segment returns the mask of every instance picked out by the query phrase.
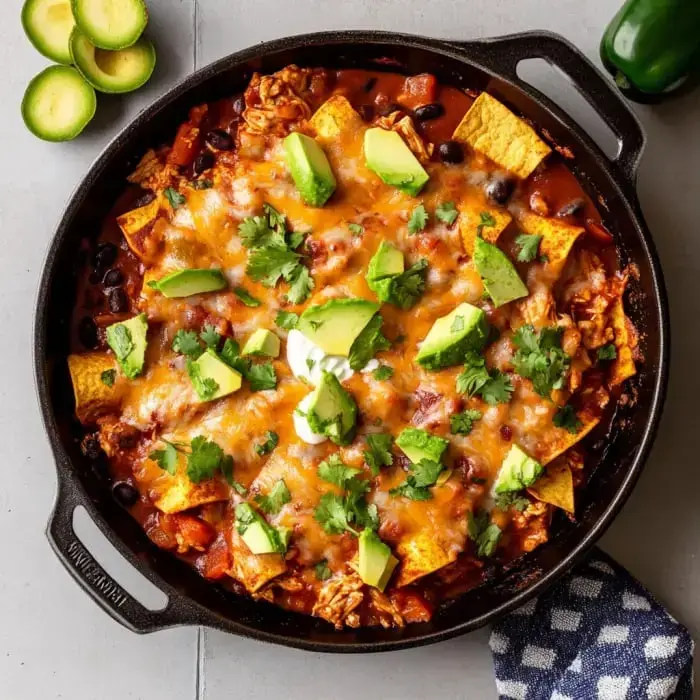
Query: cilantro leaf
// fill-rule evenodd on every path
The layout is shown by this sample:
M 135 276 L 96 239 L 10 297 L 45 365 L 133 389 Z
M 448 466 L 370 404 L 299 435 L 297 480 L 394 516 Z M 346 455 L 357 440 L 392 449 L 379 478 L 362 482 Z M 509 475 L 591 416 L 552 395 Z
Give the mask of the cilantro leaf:
M 333 454 L 326 460 L 320 463 L 317 470 L 318 476 L 325 481 L 332 483 L 344 489 L 349 481 L 361 473 L 361 470 L 344 464 L 338 454 Z
M 189 183 L 192 188 L 196 190 L 202 190 L 209 189 L 213 187 L 213 180 L 206 178 L 194 180 Z
M 278 513 L 285 504 L 291 502 L 291 495 L 284 481 L 280 479 L 267 495 L 256 495 L 255 501 L 264 513 L 273 515 Z
M 455 414 L 450 416 L 450 425 L 452 434 L 459 434 L 468 435 L 472 430 L 474 422 L 482 418 L 482 414 L 479 410 L 469 409 L 461 413 Z
M 382 331 L 383 317 L 377 313 L 369 322 L 357 337 L 353 343 L 350 350 L 348 359 L 351 368 L 356 371 L 361 370 L 373 358 L 376 353 L 387 350 L 391 347 L 390 341 L 383 335 Z
M 552 389 L 562 389 L 570 364 L 570 358 L 561 348 L 561 341 L 562 329 L 557 327 L 543 328 L 538 335 L 531 325 L 524 325 L 517 330 L 513 337 L 513 342 L 517 349 L 513 359 L 514 370 L 521 376 L 530 379 L 536 392 L 546 398 L 550 398 Z
M 111 346 L 117 356 L 118 360 L 123 361 L 131 353 L 134 348 L 131 332 L 127 327 L 122 324 L 117 324 L 114 329 L 111 341 Z
M 491 405 L 509 402 L 514 388 L 508 376 L 497 369 L 489 371 L 485 366 L 484 358 L 473 352 L 469 352 L 466 358 L 465 369 L 458 375 L 456 385 L 457 391 L 471 396 L 478 395 L 487 403 Z
M 268 540 L 273 547 L 275 552 L 284 554 L 288 546 L 290 532 L 288 528 L 274 528 L 259 514 L 247 503 L 240 503 L 236 508 L 236 529 L 240 535 L 244 535 L 247 530 L 252 524 L 257 523 L 263 529 Z
M 196 392 L 201 401 L 205 402 L 211 400 L 220 388 L 218 383 L 213 379 L 209 377 L 202 377 L 200 365 L 188 359 L 187 364 L 187 371 Z
M 492 214 L 483 210 L 480 214 L 480 223 L 477 227 L 476 231 L 478 236 L 481 236 L 484 227 L 492 227 L 496 226 L 496 221 Z
M 257 299 L 250 294 L 245 288 L 238 286 L 233 288 L 233 291 L 236 295 L 242 302 L 246 306 L 251 308 L 255 308 L 261 306 L 262 302 Z
M 324 581 L 328 579 L 332 576 L 332 572 L 328 566 L 327 560 L 323 559 L 317 563 L 314 567 L 315 574 L 317 579 L 321 581 Z
M 367 435 L 366 440 L 368 449 L 363 452 L 364 460 L 374 476 L 378 475 L 383 466 L 391 466 L 393 462 L 393 456 L 391 450 L 393 443 L 393 437 L 389 434 L 375 433 Z
M 353 236 L 362 236 L 364 232 L 364 228 L 362 225 L 355 223 L 350 223 L 348 226 L 349 231 L 351 232 Z
M 346 509 L 350 516 L 352 522 L 365 528 L 377 530 L 379 526 L 379 518 L 377 506 L 374 504 L 368 504 L 362 492 L 352 491 L 346 497 Z
M 175 475 L 177 470 L 178 458 L 177 450 L 173 444 L 164 440 L 165 448 L 160 450 L 155 450 L 149 454 L 149 458 L 157 463 L 159 467 L 171 475 Z
M 373 376 L 375 380 L 381 381 L 389 379 L 394 375 L 394 369 L 387 365 L 382 365 L 373 371 Z
M 245 377 L 246 377 L 251 364 L 250 360 L 240 357 L 240 346 L 235 340 L 228 338 L 225 342 L 219 356 L 226 363 Z
M 490 372 L 490 380 L 481 390 L 481 396 L 484 401 L 490 405 L 495 405 L 499 403 L 508 403 L 514 390 L 512 383 L 508 375 L 499 371 L 497 368 Z
M 480 557 L 487 557 L 491 556 L 495 553 L 501 534 L 501 530 L 495 523 L 491 523 L 489 513 L 482 511 L 475 516 L 471 511 L 468 515 L 467 530 L 469 538 L 475 542 L 477 547 L 477 555 Z
M 577 434 L 583 425 L 581 420 L 578 417 L 574 407 L 568 404 L 558 409 L 553 418 L 553 423 L 556 427 L 563 428 L 572 434 Z
M 224 453 L 220 446 L 215 442 L 209 441 L 203 436 L 196 436 L 191 443 L 191 451 L 187 458 L 187 464 L 186 473 L 191 482 L 197 484 L 203 480 L 212 478 L 220 468 L 224 457 Z
M 358 534 L 350 525 L 348 521 L 348 514 L 345 507 L 345 499 L 340 495 L 333 493 L 326 493 L 321 498 L 314 512 L 314 518 L 320 523 L 327 534 L 341 534 L 346 530 L 354 534 Z
M 251 364 L 244 374 L 245 378 L 249 381 L 251 391 L 255 392 L 264 390 L 275 389 L 277 385 L 277 377 L 274 366 L 270 361 L 262 364 Z
M 441 463 L 425 459 L 416 464 L 411 465 L 411 472 L 407 477 L 404 483 L 395 488 L 390 490 L 390 494 L 396 496 L 402 496 L 412 500 L 427 500 L 432 498 L 432 494 L 428 487 L 435 485 L 436 481 L 444 468 Z
M 616 346 L 612 343 L 608 344 L 598 348 L 597 353 L 598 360 L 602 361 L 606 361 L 616 359 L 617 353 Z
M 180 193 L 172 187 L 169 187 L 164 190 L 164 194 L 173 209 L 175 210 L 186 203 L 186 198 Z
M 299 320 L 299 317 L 296 313 L 283 311 L 279 311 L 275 319 L 276 325 L 286 330 L 290 330 L 295 329 Z
M 286 297 L 289 302 L 293 304 L 301 304 L 309 297 L 315 285 L 308 268 L 302 264 L 298 263 L 291 275 L 285 276 L 285 280 L 290 283 L 290 287 Z
M 206 324 L 200 334 L 201 339 L 209 348 L 216 349 L 221 339 L 221 337 L 214 326 L 210 324 Z
M 246 271 L 253 280 L 262 282 L 265 286 L 274 287 L 281 278 L 287 279 L 292 277 L 296 269 L 301 256 L 285 247 L 266 247 L 257 248 L 250 254 Z
M 198 358 L 203 352 L 199 342 L 197 334 L 193 331 L 186 331 L 181 329 L 177 331 L 172 344 L 172 348 L 174 352 L 187 356 L 194 360 Z
M 423 204 L 421 202 L 412 212 L 408 224 L 408 229 L 409 235 L 414 235 L 425 229 L 428 221 L 428 215 Z
M 538 251 L 542 236 L 535 234 L 530 235 L 526 234 L 521 234 L 516 237 L 515 242 L 519 249 L 517 256 L 518 261 L 527 263 L 535 259 L 538 255 Z
M 448 225 L 452 225 L 457 218 L 459 213 L 453 201 L 442 202 L 436 209 L 434 214 L 438 220 Z
M 404 310 L 408 310 L 414 306 L 422 295 L 425 288 L 428 264 L 427 259 L 421 259 L 407 270 L 400 274 L 377 281 L 375 291 L 380 301 L 391 303 Z
M 256 453 L 260 456 L 263 456 L 273 451 L 279 442 L 279 438 L 278 434 L 272 431 L 268 431 L 266 435 L 266 439 L 263 443 L 256 446 L 255 449 Z
M 512 507 L 520 512 L 524 511 L 530 504 L 530 500 L 518 491 L 512 491 L 496 494 L 495 501 L 495 506 L 501 510 L 506 511 Z
M 267 216 L 246 217 L 239 225 L 238 230 L 243 245 L 247 248 L 252 249 L 272 246 L 284 249 L 286 245 L 284 233 L 270 226 Z
M 117 373 L 115 369 L 110 369 L 102 372 L 100 376 L 100 379 L 103 384 L 108 387 L 113 387 L 116 380 Z
M 247 495 L 247 489 L 234 478 L 234 465 L 233 458 L 229 455 L 225 455 L 220 466 L 220 470 L 226 481 L 238 494 L 243 496 Z

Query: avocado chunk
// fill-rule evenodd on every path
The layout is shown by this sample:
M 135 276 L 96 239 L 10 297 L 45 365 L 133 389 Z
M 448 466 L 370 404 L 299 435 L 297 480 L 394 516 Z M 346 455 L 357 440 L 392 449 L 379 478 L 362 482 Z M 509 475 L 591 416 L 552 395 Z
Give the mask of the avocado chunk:
M 296 328 L 306 337 L 324 350 L 328 354 L 348 357 L 353 343 L 380 307 L 379 304 L 358 298 L 347 298 L 343 299 L 333 299 L 322 305 L 308 307 L 301 316 Z
M 266 520 L 247 503 L 240 503 L 236 509 L 236 529 L 253 554 L 263 554 L 282 553 L 286 552 L 289 538 L 289 530 L 285 528 L 277 529 L 268 524 Z
M 394 570 L 398 564 L 398 560 L 393 555 L 389 546 L 384 543 L 373 530 L 367 528 L 360 533 L 359 540 L 359 559 L 358 572 L 363 582 L 378 589 L 383 592 Z
M 148 22 L 148 11 L 144 0 L 72 0 L 72 8 L 75 19 L 82 31 L 93 44 L 102 49 L 115 51 L 129 47 L 135 44 L 145 29 Z
M 357 406 L 353 397 L 344 389 L 335 375 L 325 370 L 318 385 L 311 395 L 306 415 L 308 425 L 313 433 L 326 436 L 339 445 L 348 445 L 354 437 L 357 417 Z
M 485 344 L 488 333 L 488 324 L 485 313 L 480 309 L 467 303 L 462 303 L 447 315 L 436 320 L 422 344 L 415 360 L 423 367 L 434 370 L 463 363 L 465 355 L 468 351 L 480 351 Z
M 396 444 L 413 463 L 417 464 L 424 460 L 429 460 L 435 462 L 440 462 L 442 456 L 449 444 L 449 440 L 434 435 L 421 429 L 413 428 L 405 428 L 401 433 L 396 440 Z
M 386 241 L 382 241 L 379 247 L 370 261 L 366 278 L 370 287 L 374 291 L 373 283 L 388 277 L 392 277 L 403 273 L 405 268 L 403 253 L 392 244 Z
M 273 358 L 278 358 L 280 351 L 280 339 L 276 334 L 266 329 L 257 329 L 246 342 L 242 351 L 242 355 L 261 355 Z
M 124 374 L 128 379 L 133 379 L 142 373 L 145 362 L 145 353 L 147 345 L 148 322 L 144 313 L 125 321 L 113 324 L 107 327 L 106 332 L 107 343 L 113 351 Z
M 228 395 L 240 389 L 242 382 L 242 375 L 219 358 L 214 349 L 209 348 L 192 364 L 197 368 L 194 373 L 190 370 L 191 376 L 196 377 L 194 384 L 201 401 L 211 401 Z
M 528 289 L 519 276 L 517 271 L 507 255 L 496 246 L 485 241 L 478 236 L 475 240 L 473 260 L 477 270 L 483 281 L 485 288 L 497 308 L 511 301 L 528 296 Z
M 511 448 L 503 462 L 494 485 L 494 493 L 501 493 L 521 490 L 532 485 L 543 473 L 543 466 L 524 452 L 519 446 L 514 444 Z
M 322 207 L 331 196 L 336 188 L 336 180 L 328 160 L 321 146 L 312 138 L 298 132 L 293 132 L 284 139 L 284 146 L 287 164 L 297 188 L 306 204 L 313 207 Z
M 46 141 L 57 142 L 72 140 L 80 134 L 95 115 L 96 107 L 96 96 L 93 87 L 86 82 L 76 69 L 66 66 L 51 66 L 40 73 L 29 83 L 21 105 L 22 116 L 26 126 L 34 135 Z
M 69 46 L 70 35 L 75 25 L 75 21 L 72 13 L 70 0 L 26 0 L 23 6 L 21 19 L 24 30 L 31 43 L 41 54 L 53 61 L 66 65 L 70 65 L 72 61 Z
M 76 27 L 71 36 L 70 47 L 73 62 L 84 78 L 97 90 L 104 93 L 116 94 L 130 92 L 139 88 L 149 80 L 154 70 L 156 62 L 155 48 L 149 40 L 141 38 L 132 46 L 116 51 L 109 51 L 98 48 Z
M 398 133 L 375 127 L 366 130 L 364 140 L 364 152 L 367 167 L 378 175 L 383 182 L 396 188 L 405 193 L 415 197 L 430 178 L 410 149 Z
M 158 291 L 168 298 L 180 298 L 220 290 L 227 287 L 227 281 L 220 269 L 183 269 L 169 274 L 157 281 L 148 282 L 149 286 Z

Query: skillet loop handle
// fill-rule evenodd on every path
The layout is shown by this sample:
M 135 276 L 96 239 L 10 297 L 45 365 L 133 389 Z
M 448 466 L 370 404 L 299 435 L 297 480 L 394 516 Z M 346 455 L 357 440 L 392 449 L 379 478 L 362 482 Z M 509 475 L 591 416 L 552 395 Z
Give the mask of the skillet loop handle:
M 197 624 L 203 622 L 198 619 L 191 619 L 192 615 L 178 595 L 171 592 L 167 606 L 161 610 L 152 611 L 146 608 L 121 587 L 101 566 L 83 544 L 75 532 L 73 525 L 73 516 L 75 509 L 80 503 L 78 497 L 62 485 L 59 479 L 59 486 L 54 508 L 49 520 L 46 533 L 51 546 L 58 558 L 74 579 L 93 600 L 111 617 L 132 631 L 143 634 L 182 624 Z
M 613 162 L 633 187 L 636 181 L 638 167 L 644 149 L 646 138 L 640 122 L 626 101 L 610 82 L 579 49 L 562 37 L 554 33 L 543 31 L 535 31 L 471 42 L 460 42 L 459 46 L 468 47 L 470 55 L 484 62 L 496 72 L 505 73 L 510 80 L 524 86 L 524 82 L 517 76 L 516 67 L 523 59 L 542 58 L 551 65 L 563 71 L 573 84 L 611 129 L 618 141 L 618 153 Z

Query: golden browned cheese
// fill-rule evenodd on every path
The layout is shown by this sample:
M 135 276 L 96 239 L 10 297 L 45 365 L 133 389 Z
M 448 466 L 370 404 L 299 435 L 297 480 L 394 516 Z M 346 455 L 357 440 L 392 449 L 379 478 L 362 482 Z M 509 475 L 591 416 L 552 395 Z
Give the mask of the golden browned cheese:
M 431 179 L 418 198 L 383 183 L 365 164 L 363 133 L 369 128 L 344 95 L 326 91 L 327 102 L 309 96 L 314 75 L 294 68 L 275 76 L 255 76 L 238 129 L 236 150 L 218 156 L 208 189 L 193 189 L 188 176 L 149 153 L 133 179 L 156 191 L 156 200 L 117 219 L 129 246 L 142 263 L 143 285 L 134 305 L 149 318 L 149 341 L 144 374 L 130 382 L 120 378 L 118 422 L 141 430 L 143 448 L 130 453 L 129 469 L 145 501 L 163 514 L 195 513 L 218 502 L 228 516 L 209 524 L 224 535 L 215 546 L 227 548 L 232 558 L 225 572 L 253 595 L 319 615 L 335 625 L 404 624 L 401 589 L 421 583 L 428 600 L 435 571 L 476 554 L 468 533 L 468 513 L 492 506 L 491 485 L 513 443 L 545 465 L 598 424 L 607 396 L 606 386 L 588 387 L 586 371 L 595 364 L 595 345 L 581 345 L 580 319 L 591 321 L 592 314 L 572 315 L 571 304 L 590 310 L 597 294 L 578 246 L 585 228 L 530 213 L 520 187 L 505 206 L 486 200 L 483 187 L 491 174 L 509 166 L 517 179 L 545 166 L 549 148 L 530 128 L 493 99 L 482 95 L 482 106 L 460 128 L 467 146 L 463 163 L 448 166 L 431 156 L 436 146 L 423 138 L 410 116 L 384 118 L 383 127 L 396 130 L 422 162 Z M 286 360 L 286 332 L 274 324 L 279 310 L 302 312 L 307 306 L 346 296 L 376 300 L 365 279 L 369 261 L 383 240 L 392 242 L 405 256 L 406 266 L 424 258 L 428 263 L 426 291 L 410 311 L 383 304 L 384 334 L 395 342 L 377 358 L 395 370 L 391 380 L 377 380 L 371 372 L 357 372 L 343 384 L 358 404 L 360 420 L 356 439 L 348 446 L 306 444 L 294 431 L 293 412 L 310 388 L 292 374 Z M 389 493 L 406 479 L 405 463 L 395 450 L 394 464 L 372 480 L 368 500 L 379 510 L 380 534 L 401 562 L 385 594 L 364 586 L 352 568 L 357 548 L 352 535 L 328 534 L 313 515 L 323 494 L 341 490 L 317 477 L 318 463 L 334 453 L 372 478 L 363 456 L 368 433 L 381 432 L 397 436 L 405 427 L 419 427 L 451 440 L 444 462 L 454 471 L 444 484 L 434 487 L 431 500 L 415 501 Z M 253 392 L 245 381 L 241 390 L 217 401 L 202 403 L 194 390 L 183 358 L 170 348 L 178 329 L 199 327 L 192 318 L 204 319 L 241 344 L 258 328 L 270 329 L 282 338 L 282 351 L 273 363 L 278 379 L 276 389 Z M 487 366 L 509 373 L 514 388 L 510 402 L 493 405 L 456 393 L 457 366 L 432 372 L 415 363 L 416 352 L 435 320 L 464 302 L 481 306 L 501 336 L 486 349 Z M 310 232 L 303 251 L 315 285 L 311 297 L 298 307 L 285 301 L 286 285 L 269 288 L 246 275 L 248 255 L 237 230 L 244 218 L 261 215 L 264 202 L 286 215 L 290 230 Z M 482 211 L 491 213 L 496 225 L 483 230 L 484 237 L 514 257 L 516 229 L 543 236 L 540 250 L 548 258 L 517 266 L 530 296 L 495 310 L 484 298 L 484 285 L 470 258 Z M 536 393 L 530 381 L 512 373 L 513 332 L 526 322 L 536 328 L 561 325 L 572 361 L 570 382 L 549 400 Z M 301 130 L 322 144 L 338 182 L 336 192 L 323 208 L 310 208 L 301 199 L 286 164 L 282 142 L 289 130 Z M 292 531 L 288 554 L 253 555 L 235 530 L 232 513 L 236 505 L 268 491 L 283 479 L 292 499 L 266 521 Z M 172 476 L 147 456 L 165 441 L 186 445 L 199 435 L 216 442 L 234 461 L 234 478 L 249 491 L 243 497 L 219 476 L 196 485 L 188 481 L 182 456 Z M 571 511 L 572 502 L 556 492 L 529 512 L 493 511 L 508 543 L 520 542 L 516 555 L 545 541 L 552 503 Z M 221 268 L 231 289 L 182 299 L 169 299 L 147 284 L 181 268 Z M 635 372 L 620 297 L 601 311 L 602 329 L 618 347 L 615 384 Z M 591 394 L 578 414 L 583 426 L 576 435 L 553 424 L 554 415 L 574 391 Z M 483 413 L 469 435 L 452 435 L 449 417 L 470 407 Z M 424 231 L 412 236 L 407 225 L 415 207 L 421 202 L 431 217 Z M 495 132 L 481 121 L 506 115 L 518 125 L 515 142 L 509 146 L 502 121 Z M 461 215 L 450 225 L 437 220 L 436 207 L 453 201 Z M 279 436 L 279 443 L 269 456 L 255 451 L 271 430 Z M 174 208 L 163 195 L 166 183 L 181 192 L 186 202 Z M 240 285 L 263 304 L 247 307 L 231 290 Z M 79 418 L 92 418 L 96 397 L 79 401 Z M 333 576 L 320 582 L 312 568 L 324 559 Z M 544 484 L 529 491 L 535 499 L 547 490 Z M 354 236 L 349 224 L 360 224 L 363 234 Z M 596 267 L 603 287 L 609 274 Z M 572 482 L 567 466 L 563 485 Z M 559 473 L 556 463 L 547 478 Z

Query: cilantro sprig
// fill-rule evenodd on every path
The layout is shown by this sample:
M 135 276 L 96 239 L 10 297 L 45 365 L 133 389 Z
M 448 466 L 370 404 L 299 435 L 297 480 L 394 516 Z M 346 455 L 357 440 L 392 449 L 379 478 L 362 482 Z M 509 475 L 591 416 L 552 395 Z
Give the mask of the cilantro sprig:
M 283 479 L 279 479 L 267 495 L 256 495 L 255 500 L 260 510 L 267 514 L 274 515 L 280 512 L 283 506 L 291 501 L 291 495 Z
M 197 484 L 204 480 L 212 479 L 218 472 L 224 475 L 228 482 L 232 485 L 233 459 L 230 455 L 226 455 L 221 447 L 215 442 L 201 435 L 193 438 L 188 448 L 185 444 L 172 442 L 161 439 L 165 446 L 163 449 L 155 450 L 149 454 L 149 458 L 156 462 L 162 469 L 172 475 L 176 473 L 180 455 L 184 455 L 187 461 L 185 473 L 191 482 Z
M 257 455 L 262 456 L 271 453 L 277 446 L 279 442 L 279 437 L 277 433 L 269 430 L 266 434 L 266 440 L 262 443 L 255 446 L 255 451 Z
M 485 359 L 474 352 L 469 352 L 466 357 L 464 370 L 458 375 L 456 385 L 457 391 L 471 397 L 477 395 L 490 405 L 509 402 L 514 388 L 508 375 L 497 369 L 488 370 L 485 365 Z
M 534 234 L 530 235 L 526 234 L 521 234 L 516 237 L 515 242 L 519 249 L 517 256 L 517 260 L 520 262 L 530 262 L 535 259 L 538 255 L 539 246 L 542 239 L 541 235 Z
M 550 398 L 552 390 L 562 388 L 570 365 L 570 358 L 561 347 L 562 329 L 557 327 L 545 327 L 538 334 L 532 325 L 528 324 L 520 327 L 513 336 L 513 342 L 517 349 L 513 359 L 514 370 L 521 376 L 530 379 L 536 392 L 546 398 Z
M 452 225 L 457 218 L 459 213 L 453 201 L 447 201 L 438 205 L 435 211 L 435 215 L 438 220 L 448 225 L 448 226 Z
M 357 337 L 350 348 L 348 359 L 351 368 L 356 371 L 363 369 L 376 353 L 387 350 L 391 347 L 391 342 L 382 334 L 383 317 L 377 313 L 369 322 Z
M 489 513 L 480 510 L 476 515 L 471 511 L 468 516 L 467 531 L 469 538 L 475 542 L 477 549 L 477 555 L 480 557 L 490 557 L 495 553 L 501 536 L 501 530 L 499 526 L 491 522 Z
M 363 453 L 365 462 L 370 469 L 373 475 L 377 476 L 383 466 L 391 466 L 393 463 L 393 456 L 391 450 L 393 443 L 393 438 L 390 434 L 374 433 L 366 436 L 367 449 Z
M 583 425 L 582 421 L 578 417 L 573 405 L 567 404 L 567 405 L 560 407 L 556 412 L 553 418 L 553 424 L 557 427 L 565 429 L 572 434 L 577 434 Z
M 479 411 L 474 409 L 469 409 L 460 413 L 451 415 L 450 420 L 451 433 L 467 435 L 472 431 L 474 422 L 481 419 L 483 414 Z
M 415 235 L 424 230 L 428 222 L 429 217 L 424 205 L 421 203 L 413 209 L 408 222 L 408 229 L 409 235 Z
M 392 496 L 402 496 L 411 500 L 418 500 L 416 501 L 428 500 L 432 498 L 432 493 L 429 487 L 434 486 L 438 479 L 444 468 L 441 463 L 425 459 L 416 464 L 411 464 L 411 471 L 403 483 L 389 492 Z

